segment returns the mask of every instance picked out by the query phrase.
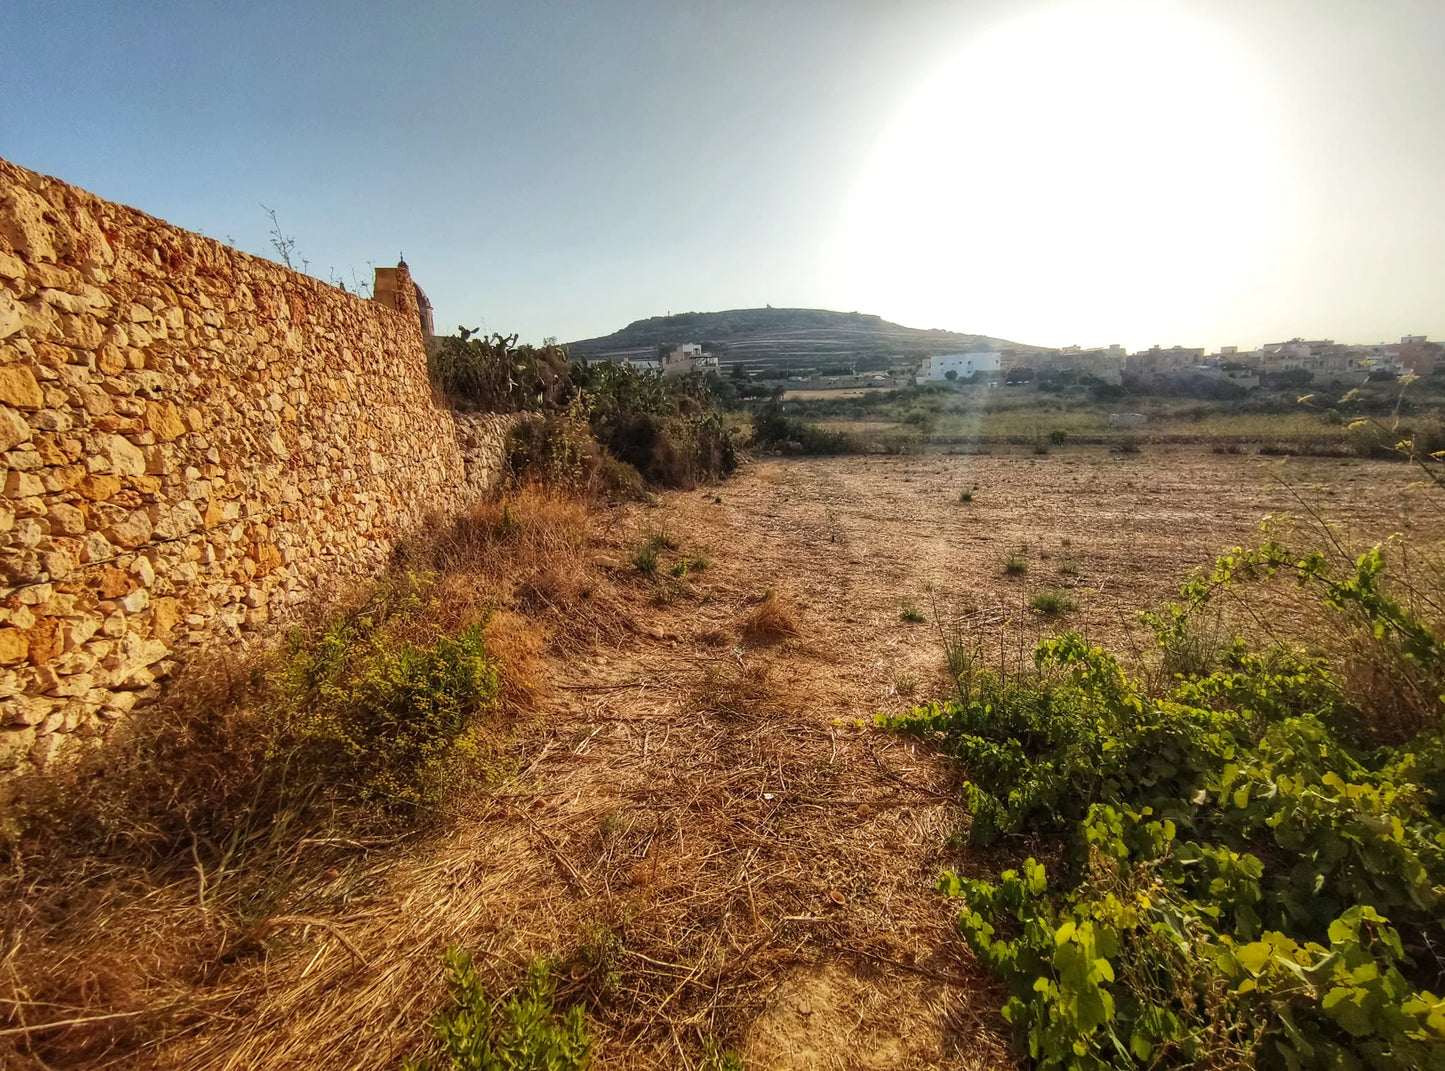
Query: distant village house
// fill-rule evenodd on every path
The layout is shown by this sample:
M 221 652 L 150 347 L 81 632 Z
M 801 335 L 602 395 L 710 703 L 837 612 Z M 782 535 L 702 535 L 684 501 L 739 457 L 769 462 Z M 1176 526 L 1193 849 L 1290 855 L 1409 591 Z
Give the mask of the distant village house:
M 665 377 L 679 376 L 693 372 L 717 372 L 719 368 L 718 358 L 705 352 L 700 344 L 689 343 L 680 345 L 662 355 L 661 370 Z
M 1001 353 L 994 351 L 973 351 L 969 352 L 935 355 L 925 359 L 916 377 L 918 384 L 951 381 L 968 381 L 977 374 L 992 380 L 1001 372 Z

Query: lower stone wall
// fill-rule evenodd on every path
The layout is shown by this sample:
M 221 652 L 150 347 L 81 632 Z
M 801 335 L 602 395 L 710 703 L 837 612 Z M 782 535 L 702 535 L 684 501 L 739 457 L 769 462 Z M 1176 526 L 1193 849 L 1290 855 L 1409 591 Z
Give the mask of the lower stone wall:
M 490 414 L 456 413 L 454 417 L 457 442 L 462 455 L 466 480 L 471 487 L 487 489 L 495 487 L 507 472 L 507 438 L 520 418 L 515 414 Z

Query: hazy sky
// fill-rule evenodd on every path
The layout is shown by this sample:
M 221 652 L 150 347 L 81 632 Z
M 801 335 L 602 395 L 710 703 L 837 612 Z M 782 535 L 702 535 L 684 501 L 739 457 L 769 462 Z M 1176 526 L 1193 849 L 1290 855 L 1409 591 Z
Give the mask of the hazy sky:
M 570 339 L 606 333 L 645 315 L 773 304 L 870 311 L 915 326 L 981 332 L 1038 344 L 1253 344 L 1295 335 L 1365 341 L 1418 332 L 1445 337 L 1445 0 L 825 0 L 593 2 L 127 2 L 0 0 L 0 156 L 268 256 L 264 201 L 322 279 L 405 256 L 435 304 L 439 323 Z

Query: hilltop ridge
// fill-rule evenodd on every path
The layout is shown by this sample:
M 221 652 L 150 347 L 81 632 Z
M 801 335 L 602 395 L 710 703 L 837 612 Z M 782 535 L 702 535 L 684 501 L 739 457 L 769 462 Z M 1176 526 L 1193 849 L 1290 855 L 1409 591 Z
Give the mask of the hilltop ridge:
M 1042 349 L 988 336 L 935 329 L 918 329 L 892 323 L 875 314 L 818 309 L 768 307 L 710 312 L 687 312 L 638 320 L 609 335 L 568 343 L 572 355 L 585 358 L 638 356 L 655 350 L 657 346 L 688 342 L 703 342 L 726 364 L 738 363 L 799 366 L 848 362 L 885 367 L 894 359 L 917 360 L 934 353 L 985 346 L 1030 351 Z

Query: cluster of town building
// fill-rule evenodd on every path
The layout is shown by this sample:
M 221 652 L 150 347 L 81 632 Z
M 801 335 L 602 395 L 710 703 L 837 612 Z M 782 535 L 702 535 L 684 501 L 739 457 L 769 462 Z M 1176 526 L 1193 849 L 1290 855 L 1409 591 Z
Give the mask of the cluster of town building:
M 916 376 L 918 383 L 969 380 L 976 376 L 991 380 L 1028 369 L 1030 379 L 1042 380 L 1063 372 L 1086 376 L 1117 386 L 1129 380 L 1145 387 L 1171 381 L 1207 379 L 1232 383 L 1249 390 L 1276 377 L 1291 383 L 1359 383 L 1376 373 L 1389 376 L 1430 374 L 1445 366 L 1445 347 L 1420 335 L 1403 336 L 1399 342 L 1368 345 L 1341 344 L 1331 340 L 1292 340 L 1264 345 L 1250 352 L 1229 345 L 1210 355 L 1204 348 L 1158 347 L 1127 354 L 1119 345 L 1089 349 L 1073 346 L 1047 351 L 984 350 L 936 355 L 925 359 Z
M 1273 382 L 1295 385 L 1363 382 L 1371 376 L 1427 375 L 1445 367 L 1445 347 L 1420 335 L 1409 335 L 1396 342 L 1365 345 L 1342 344 L 1331 340 L 1293 340 L 1265 344 L 1249 352 L 1228 345 L 1211 354 L 1203 348 L 1157 347 L 1130 353 L 1117 344 L 1095 348 L 1068 346 L 1053 350 L 983 348 L 925 357 L 914 376 L 917 383 L 962 382 L 1041 382 L 1064 373 L 1108 383 L 1146 388 L 1184 381 L 1219 381 L 1248 390 Z M 697 343 L 685 343 L 650 354 L 617 358 L 639 370 L 660 372 L 664 377 L 719 371 L 719 359 Z

